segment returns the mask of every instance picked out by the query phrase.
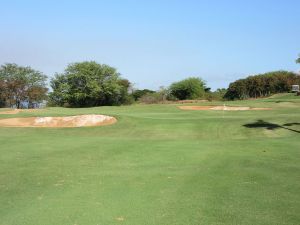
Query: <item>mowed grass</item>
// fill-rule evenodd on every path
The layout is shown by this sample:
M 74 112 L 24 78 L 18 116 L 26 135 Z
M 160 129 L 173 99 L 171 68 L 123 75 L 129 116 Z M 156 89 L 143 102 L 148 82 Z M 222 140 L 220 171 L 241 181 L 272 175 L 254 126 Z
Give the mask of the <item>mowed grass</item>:
M 119 122 L 111 126 L 76 128 L 0 128 L 0 225 L 110 225 L 114 224 L 143 225 L 288 225 L 300 225 L 300 99 L 291 95 L 280 95 L 279 97 L 257 100 L 226 102 L 227 105 L 234 105 L 260 107 L 272 107 L 273 111 L 182 111 L 174 105 L 139 105 L 116 107 L 103 107 L 79 109 L 49 108 L 43 111 L 28 113 L 24 112 L 14 115 L 0 115 L 1 118 L 40 116 L 59 116 L 95 113 L 113 115 Z M 220 105 L 224 103 L 213 102 L 208 104 Z

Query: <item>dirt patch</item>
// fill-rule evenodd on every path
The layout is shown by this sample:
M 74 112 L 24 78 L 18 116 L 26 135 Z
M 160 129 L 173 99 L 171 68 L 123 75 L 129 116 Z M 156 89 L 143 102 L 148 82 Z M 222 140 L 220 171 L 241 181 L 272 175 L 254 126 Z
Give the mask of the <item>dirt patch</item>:
M 94 126 L 98 126 L 109 125 L 114 123 L 118 121 L 113 117 L 108 116 L 104 115 L 78 115 L 78 116 L 56 117 L 35 117 L 21 118 L 17 118 L 1 119 L 0 122 L 0 127 L 55 127 L 77 127 Z
M 11 114 L 17 114 L 21 112 L 34 112 L 42 110 L 40 109 L 14 109 L 12 110 L 4 111 L 0 112 L 0 114 L 10 115 Z
M 20 112 L 20 110 L 16 109 L 15 110 L 11 110 L 5 111 L 0 112 L 0 114 L 8 114 L 6 115 L 12 114 L 16 114 Z
M 208 102 L 208 100 L 179 100 L 172 102 L 175 103 L 184 104 L 189 103 L 195 103 Z
M 271 110 L 271 108 L 260 108 L 242 107 L 224 106 L 178 106 L 180 109 L 185 110 L 216 110 L 233 111 L 237 111 L 254 110 Z

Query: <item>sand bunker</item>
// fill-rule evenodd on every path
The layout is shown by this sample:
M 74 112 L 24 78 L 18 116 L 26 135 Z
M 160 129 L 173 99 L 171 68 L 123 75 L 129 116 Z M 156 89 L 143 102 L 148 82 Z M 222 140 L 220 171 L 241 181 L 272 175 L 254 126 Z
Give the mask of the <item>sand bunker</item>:
M 180 109 L 185 110 L 218 110 L 233 111 L 237 111 L 254 110 L 271 110 L 271 108 L 257 108 L 245 107 L 241 107 L 223 106 L 179 106 Z
M 78 116 L 56 117 L 35 117 L 21 118 L 17 118 L 1 119 L 0 122 L 0 126 L 3 127 L 75 127 L 94 126 L 98 126 L 109 125 L 115 123 L 117 120 L 113 117 L 108 116 L 104 115 L 78 115 Z

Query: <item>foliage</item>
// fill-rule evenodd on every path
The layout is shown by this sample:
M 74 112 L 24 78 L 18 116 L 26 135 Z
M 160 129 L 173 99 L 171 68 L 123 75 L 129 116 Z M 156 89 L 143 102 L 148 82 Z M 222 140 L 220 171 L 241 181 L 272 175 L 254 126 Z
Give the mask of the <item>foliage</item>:
M 196 99 L 204 97 L 206 88 L 205 83 L 201 78 L 194 77 L 190 77 L 181 81 L 173 83 L 170 87 L 170 94 L 180 100 L 192 99 Z
M 18 108 L 26 106 L 29 108 L 33 108 L 36 103 L 40 103 L 42 100 L 46 99 L 47 88 L 46 87 L 46 80 L 47 78 L 44 74 L 29 67 L 23 67 L 16 64 L 3 64 L 0 69 L 0 101 L 3 106 L 14 107 Z
M 160 101 L 160 99 L 157 93 L 155 92 L 153 93 L 147 93 L 143 95 L 139 98 L 139 102 L 146 104 L 152 104 L 159 103 Z
M 271 95 L 271 94 L 289 92 L 291 89 L 291 85 L 296 84 L 300 84 L 300 76 L 292 72 L 284 71 L 277 71 L 273 72 L 251 76 L 244 79 L 240 79 L 230 84 L 227 92 L 224 97 L 229 100 L 253 98 L 264 97 Z
M 142 103 L 148 104 L 161 103 L 167 100 L 169 90 L 162 86 L 161 86 L 159 90 L 155 92 L 153 91 L 147 93 L 141 96 L 139 100 Z
M 147 94 L 151 94 L 155 93 L 155 91 L 147 89 L 141 89 L 143 90 L 136 89 L 138 90 L 134 90 L 132 94 L 133 97 L 135 101 L 137 101 L 143 96 Z
M 127 103 L 131 100 L 128 95 L 128 90 L 131 84 L 128 80 L 120 78 L 120 75 L 115 68 L 109 66 L 104 64 L 99 64 L 93 61 L 87 62 L 74 63 L 69 65 L 62 74 L 58 74 L 52 79 L 50 84 L 53 90 L 50 94 L 51 104 L 60 106 L 83 107 L 107 105 L 118 105 Z
M 129 91 L 131 88 L 131 82 L 130 84 L 129 80 L 125 79 L 120 79 L 118 82 L 118 83 L 121 87 L 120 97 L 119 101 L 121 105 L 122 104 L 128 105 L 133 103 L 134 101 L 134 99 L 130 93 L 129 95 Z
M 296 61 L 296 63 L 300 63 L 300 53 L 299 56 Z
M 221 101 L 223 100 L 225 95 L 227 91 L 227 89 L 223 88 L 220 88 L 218 89 L 216 91 L 212 92 L 211 91 L 207 92 L 206 91 L 205 98 L 210 101 L 214 100 L 217 101 Z
M 0 99 L 0 108 L 7 106 L 6 105 L 5 99 L 1 98 Z

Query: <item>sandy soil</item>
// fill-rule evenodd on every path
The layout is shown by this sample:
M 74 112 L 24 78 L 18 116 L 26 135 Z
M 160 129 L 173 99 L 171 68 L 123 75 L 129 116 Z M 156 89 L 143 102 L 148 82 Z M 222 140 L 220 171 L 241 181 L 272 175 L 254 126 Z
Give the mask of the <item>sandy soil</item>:
M 13 109 L 15 110 L 1 111 L 0 114 L 16 114 L 20 112 L 20 110 L 18 109 Z
M 21 112 L 34 112 L 39 110 L 39 111 L 42 109 L 11 109 L 13 110 L 4 111 L 0 112 L 0 114 L 8 114 L 6 115 L 13 114 L 17 114 Z
M 78 116 L 56 117 L 35 117 L 21 118 L 17 118 L 1 119 L 0 122 L 0 127 L 75 127 L 94 126 L 98 126 L 109 125 L 114 123 L 118 121 L 113 117 L 102 115 L 78 115 Z
M 185 110 L 218 110 L 233 111 L 237 111 L 254 110 L 271 110 L 271 108 L 257 108 L 245 107 L 241 107 L 223 106 L 178 106 L 180 109 Z

